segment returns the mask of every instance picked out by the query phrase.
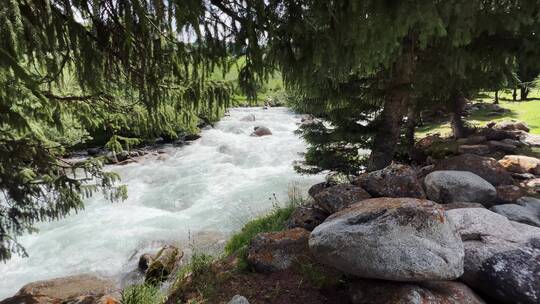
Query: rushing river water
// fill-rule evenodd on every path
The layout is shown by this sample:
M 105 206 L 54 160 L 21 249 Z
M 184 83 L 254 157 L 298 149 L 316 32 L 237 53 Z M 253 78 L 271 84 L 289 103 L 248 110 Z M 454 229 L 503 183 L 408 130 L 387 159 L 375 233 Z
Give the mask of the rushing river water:
M 246 221 L 272 208 L 275 203 L 286 203 L 288 189 L 293 185 L 304 193 L 309 186 L 321 180 L 322 176 L 302 176 L 295 173 L 292 164 L 294 160 L 301 159 L 299 152 L 305 151 L 305 144 L 294 132 L 300 119 L 285 108 L 273 108 L 266 110 L 259 108 L 240 108 L 230 110 L 230 116 L 226 117 L 214 128 L 202 131 L 202 138 L 187 146 L 166 149 L 167 153 L 156 157 L 147 157 L 138 163 L 109 167 L 121 175 L 123 183 L 128 185 L 129 199 L 120 203 L 111 203 L 98 195 L 87 201 L 85 210 L 62 220 L 38 225 L 40 232 L 20 238 L 30 256 L 26 258 L 14 258 L 6 264 L 0 264 L 0 299 L 13 295 L 22 285 L 33 281 L 89 272 L 120 279 L 135 268 L 139 254 L 154 250 L 164 244 L 175 244 L 186 250 L 208 246 L 219 247 L 231 233 L 239 230 Z M 273 136 L 249 137 L 255 125 L 264 125 L 273 131 Z M 254 114 L 257 121 L 241 121 L 244 116 Z

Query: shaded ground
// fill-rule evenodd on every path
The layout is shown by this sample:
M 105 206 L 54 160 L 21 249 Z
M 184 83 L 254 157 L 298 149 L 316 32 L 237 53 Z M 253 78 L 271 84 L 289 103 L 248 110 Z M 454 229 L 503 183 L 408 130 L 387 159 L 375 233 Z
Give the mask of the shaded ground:
M 289 270 L 270 273 L 258 273 L 238 270 L 238 260 L 232 256 L 213 263 L 205 269 L 201 269 L 186 276 L 177 283 L 176 287 L 167 300 L 167 304 L 186 303 L 227 303 L 236 295 L 241 295 L 247 298 L 251 304 L 321 304 L 325 303 L 340 304 L 350 303 L 348 294 L 344 284 L 339 280 L 340 276 L 335 273 L 322 273 L 311 270 L 309 273 L 297 267 L 293 270 Z M 328 278 L 332 278 L 331 284 L 327 284 L 331 281 L 323 281 Z
M 234 295 L 239 294 L 245 296 L 251 304 L 259 304 L 267 303 L 278 304 L 309 303 L 313 304 L 332 303 L 349 303 L 348 297 L 343 289 L 333 288 L 319 289 L 303 277 L 303 276 L 291 271 L 279 272 L 266 275 L 256 273 L 238 274 L 231 277 L 230 280 L 220 285 L 215 297 L 215 303 L 227 303 Z

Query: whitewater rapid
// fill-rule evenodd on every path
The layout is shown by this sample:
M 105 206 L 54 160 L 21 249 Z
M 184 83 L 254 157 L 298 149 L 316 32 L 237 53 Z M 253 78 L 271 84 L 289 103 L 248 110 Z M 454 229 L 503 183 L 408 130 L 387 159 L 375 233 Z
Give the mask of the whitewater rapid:
M 186 251 L 217 247 L 221 246 L 230 234 L 239 230 L 246 221 L 271 209 L 274 204 L 285 204 L 291 185 L 305 193 L 309 186 L 322 180 L 322 176 L 303 176 L 295 173 L 292 164 L 294 160 L 299 160 L 306 147 L 302 139 L 294 133 L 300 118 L 285 108 L 235 108 L 213 128 L 202 131 L 200 139 L 184 147 L 164 149 L 168 153 L 144 158 L 141 162 L 120 166 L 111 166 L 107 168 L 119 173 L 123 183 L 128 185 L 128 199 L 120 203 L 111 203 L 98 194 L 87 201 L 85 210 L 59 221 L 38 224 L 39 233 L 21 237 L 20 241 L 29 253 L 29 258 L 16 257 L 5 264 L 0 264 L 0 299 L 13 295 L 25 284 L 33 281 L 84 273 L 94 273 L 120 280 L 135 269 L 138 257 L 141 253 L 154 250 L 165 244 L 175 244 Z M 266 126 L 273 132 L 272 136 L 250 137 L 253 127 L 258 125 Z M 254 114 L 257 121 L 241 121 L 242 117 Z

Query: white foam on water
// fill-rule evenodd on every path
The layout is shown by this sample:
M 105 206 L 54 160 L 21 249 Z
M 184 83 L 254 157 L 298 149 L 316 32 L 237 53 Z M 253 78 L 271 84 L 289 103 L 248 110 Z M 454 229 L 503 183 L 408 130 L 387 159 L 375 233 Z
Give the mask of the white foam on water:
M 306 147 L 304 142 L 295 132 L 299 118 L 285 108 L 238 108 L 230 110 L 230 116 L 223 118 L 216 127 L 202 132 L 202 138 L 187 146 L 168 149 L 169 157 L 148 157 L 138 163 L 108 167 L 121 175 L 123 183 L 128 185 L 128 199 L 120 203 L 111 203 L 98 194 L 87 201 L 85 210 L 58 221 L 38 224 L 39 232 L 19 239 L 30 255 L 26 258 L 15 257 L 5 264 L 0 264 L 0 299 L 13 295 L 25 284 L 34 281 L 83 273 L 93 273 L 118 278 L 133 270 L 139 254 L 168 242 L 187 248 L 189 240 L 203 239 L 209 243 L 222 242 L 232 233 L 239 230 L 245 222 L 257 215 L 269 210 L 275 202 L 274 195 L 280 203 L 286 202 L 288 189 L 293 184 L 305 192 L 309 186 L 322 180 L 322 176 L 303 176 L 294 172 L 292 162 L 301 158 L 300 152 L 304 152 Z M 255 137 L 248 136 L 256 125 L 266 126 L 273 132 L 273 136 Z M 241 117 L 254 113 L 257 121 L 241 121 Z

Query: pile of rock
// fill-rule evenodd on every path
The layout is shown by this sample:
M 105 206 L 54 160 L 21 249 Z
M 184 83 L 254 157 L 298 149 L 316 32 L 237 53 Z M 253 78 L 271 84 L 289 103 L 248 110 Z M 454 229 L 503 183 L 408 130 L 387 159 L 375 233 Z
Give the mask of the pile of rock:
M 540 160 L 532 155 L 537 155 L 532 148 L 540 146 L 540 135 L 529 134 L 529 128 L 525 123 L 518 121 L 489 122 L 486 127 L 479 129 L 469 137 L 456 140 L 443 138 L 436 136 L 430 136 L 418 142 L 416 146 L 417 150 L 426 152 L 415 159 L 416 163 L 430 165 L 422 168 L 423 176 L 434 170 L 447 170 L 470 171 L 480 176 L 495 186 L 514 184 L 517 179 L 516 185 L 522 190 L 516 191 L 510 187 L 504 190 L 511 190 L 516 196 L 519 191 L 533 195 L 540 194 Z
M 485 127 L 474 130 L 468 137 L 455 140 L 453 139 L 444 139 L 436 135 L 429 136 L 423 139 L 416 144 L 417 151 L 421 153 L 426 153 L 432 158 L 439 159 L 454 155 L 465 154 L 471 154 L 494 157 L 498 159 L 503 157 L 508 154 L 514 154 L 527 149 L 540 146 L 540 135 L 529 134 L 529 128 L 525 122 L 511 120 L 513 121 L 492 122 L 488 123 Z M 419 156 L 414 157 L 419 158 Z
M 494 122 L 488 123 L 486 127 L 480 129 L 469 137 L 458 140 L 458 153 L 463 154 L 467 153 L 481 155 L 492 155 L 497 154 L 515 153 L 520 147 L 529 145 L 529 143 L 524 140 L 529 137 L 529 128 L 525 123 L 518 121 L 505 121 L 501 122 Z
M 352 303 L 486 303 L 478 294 L 490 301 L 505 303 L 540 303 L 540 200 L 526 195 L 512 174 L 519 172 L 537 175 L 537 160 L 509 157 L 501 161 L 474 154 L 463 154 L 436 163 L 427 168 L 415 169 L 406 165 L 394 164 L 381 170 L 363 174 L 349 183 L 344 181 L 331 185 L 327 182 L 315 185 L 308 191 L 313 199 L 312 205 L 299 207 L 290 218 L 287 231 L 259 235 L 253 240 L 249 249 L 249 262 L 256 271 L 279 271 L 293 267 L 294 261 L 307 258 L 353 277 L 349 284 L 349 293 Z

